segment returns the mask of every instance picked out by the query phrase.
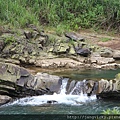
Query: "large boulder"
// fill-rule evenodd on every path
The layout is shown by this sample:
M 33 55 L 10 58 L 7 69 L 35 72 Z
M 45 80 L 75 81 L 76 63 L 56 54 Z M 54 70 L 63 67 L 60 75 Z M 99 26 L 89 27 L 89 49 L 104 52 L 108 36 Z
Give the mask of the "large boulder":
M 35 79 L 36 85 L 35 84 L 34 89 L 38 89 L 49 90 L 52 92 L 58 92 L 60 89 L 62 82 L 62 78 L 54 75 L 50 75 L 46 73 L 38 73 L 35 75 Z

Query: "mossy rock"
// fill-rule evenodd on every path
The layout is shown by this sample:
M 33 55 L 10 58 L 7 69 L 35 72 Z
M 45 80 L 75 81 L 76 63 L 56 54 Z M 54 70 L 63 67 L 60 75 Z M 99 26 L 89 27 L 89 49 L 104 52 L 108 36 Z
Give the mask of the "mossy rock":
M 119 73 L 115 76 L 116 78 L 116 80 L 120 80 L 120 73 Z

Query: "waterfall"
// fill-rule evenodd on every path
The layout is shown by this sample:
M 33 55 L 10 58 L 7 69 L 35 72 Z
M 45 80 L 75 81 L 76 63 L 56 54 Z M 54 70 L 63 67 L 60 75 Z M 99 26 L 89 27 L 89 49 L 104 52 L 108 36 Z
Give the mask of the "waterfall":
M 8 103 L 7 105 L 19 105 L 23 106 L 28 105 L 34 106 L 38 105 L 39 106 L 51 104 L 60 104 L 75 105 L 80 105 L 85 103 L 86 102 L 90 102 L 92 100 L 96 100 L 96 96 L 94 95 L 93 95 L 89 97 L 87 96 L 88 95 L 83 93 L 84 89 L 82 89 L 86 86 L 84 86 L 85 80 L 81 81 L 78 81 L 75 85 L 72 90 L 69 94 L 66 94 L 67 90 L 66 90 L 68 82 L 70 82 L 67 80 L 69 80 L 68 78 L 64 78 L 62 81 L 62 83 L 59 94 L 55 93 L 52 95 L 45 95 L 35 96 L 22 98 L 17 100 L 12 103 Z
M 66 88 L 69 78 L 65 78 L 62 80 L 62 84 L 60 89 L 60 93 L 61 95 L 65 95 L 67 91 L 66 92 Z

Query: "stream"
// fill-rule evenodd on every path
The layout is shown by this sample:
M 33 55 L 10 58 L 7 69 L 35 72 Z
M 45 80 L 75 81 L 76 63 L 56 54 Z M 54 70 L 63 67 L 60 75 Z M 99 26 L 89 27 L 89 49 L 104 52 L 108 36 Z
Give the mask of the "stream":
M 65 93 L 66 91 L 66 87 L 68 80 L 67 78 L 62 81 L 61 90 L 59 94 L 54 93 L 53 95 L 49 95 L 35 96 L 23 98 L 19 99 L 7 104 L 0 107 L 0 115 L 9 114 L 9 115 L 14 114 L 20 115 L 23 114 L 65 114 L 99 114 L 103 113 L 103 111 L 109 109 L 107 108 L 112 109 L 117 108 L 115 109 L 120 109 L 120 102 L 118 101 L 114 101 L 104 100 L 100 99 L 98 100 L 95 95 L 89 97 L 86 95 L 81 93 L 80 95 L 73 95 L 70 93 L 66 95 Z M 115 75 L 120 72 L 120 68 L 116 70 L 76 70 L 70 71 L 72 70 L 64 71 L 49 71 L 48 73 L 61 76 L 68 77 L 73 80 L 80 80 L 91 79 L 95 80 L 103 78 L 106 79 L 111 79 L 115 78 Z M 40 71 L 35 69 L 37 73 L 38 72 L 42 72 Z M 49 103 L 48 101 L 53 101 L 53 103 Z

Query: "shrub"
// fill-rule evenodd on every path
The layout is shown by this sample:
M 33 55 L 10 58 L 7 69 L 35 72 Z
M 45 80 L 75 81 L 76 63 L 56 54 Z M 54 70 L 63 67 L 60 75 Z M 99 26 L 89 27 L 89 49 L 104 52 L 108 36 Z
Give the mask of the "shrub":
M 104 115 L 109 114 L 120 114 L 120 110 L 117 108 L 113 108 L 115 109 L 108 109 L 103 111 L 103 114 L 106 114 Z

